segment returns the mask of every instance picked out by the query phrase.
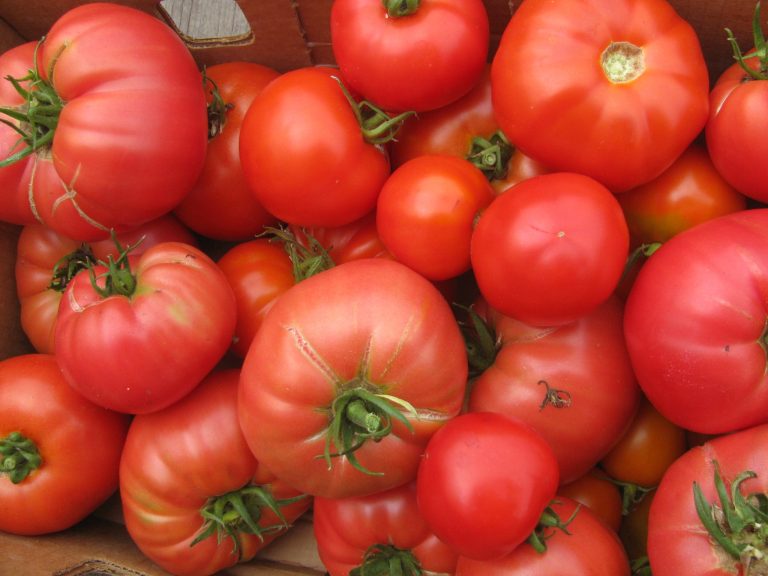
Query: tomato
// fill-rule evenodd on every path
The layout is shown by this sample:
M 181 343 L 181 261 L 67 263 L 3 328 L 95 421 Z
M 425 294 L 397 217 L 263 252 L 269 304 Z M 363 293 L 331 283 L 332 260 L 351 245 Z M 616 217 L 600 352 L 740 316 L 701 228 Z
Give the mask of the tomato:
M 495 198 L 478 220 L 471 241 L 471 262 L 480 292 L 492 307 L 505 314 L 532 325 L 555 325 L 571 322 L 593 310 L 610 296 L 618 285 L 628 255 L 629 233 L 620 205 L 613 194 L 596 180 L 580 174 L 561 172 L 545 174 L 525 180 Z
M 16 356 L 0 361 L 0 508 L 0 531 L 23 535 L 36 535 L 57 532 L 71 527 L 90 514 L 117 490 L 119 462 L 129 423 L 127 416 L 98 407 L 73 390 L 64 379 L 53 355 L 32 353 Z
M 612 478 L 621 482 L 636 484 L 646 488 L 657 486 L 666 470 L 678 457 L 687 450 L 686 431 L 668 420 L 650 403 L 646 397 L 642 395 L 639 408 L 629 427 L 610 451 L 602 458 L 600 465 Z
M 564 521 L 574 515 L 564 530 L 550 529 L 544 531 L 546 550 L 541 553 L 529 544 L 523 544 L 503 558 L 489 561 L 480 561 L 462 557 L 457 564 L 456 576 L 540 576 L 544 574 L 568 574 L 572 576 L 629 576 L 630 572 L 626 555 L 616 534 L 586 507 L 578 507 L 576 502 L 568 498 L 558 496 L 550 507 Z
M 671 166 L 655 179 L 618 196 L 627 221 L 633 246 L 658 242 L 664 242 L 679 232 L 709 219 L 746 208 L 746 198 L 727 183 L 713 165 L 706 148 L 695 143 L 687 149 Z
M 760 4 L 758 0 L 755 9 L 753 26 L 754 32 L 754 48 L 743 56 L 734 37 L 729 34 L 736 46 L 733 51 L 736 61 L 719 76 L 710 94 L 710 115 L 704 130 L 708 149 L 715 167 L 726 180 L 744 195 L 761 202 L 768 202 L 768 182 L 762 169 L 762 162 L 768 152 L 768 144 L 763 136 L 766 131 L 766 115 L 768 111 L 768 53 L 761 28 Z
M 29 155 L 0 170 L 0 187 L 7 191 L 11 205 L 27 204 L 24 223 L 40 222 L 73 239 L 89 241 L 108 237 L 110 230 L 135 227 L 169 212 L 185 197 L 200 174 L 206 153 L 206 111 L 199 70 L 186 45 L 170 27 L 144 11 L 111 3 L 99 2 L 73 7 L 56 20 L 40 44 L 36 60 L 30 59 L 26 65 L 39 80 L 21 111 L 33 107 L 33 123 L 17 116 L 12 120 L 36 133 L 19 141 L 17 132 L 4 124 L 0 136 L 0 149 L 5 162 L 13 161 L 13 155 L 28 147 Z M 18 101 L 1 103 L 15 105 Z
M 120 492 L 125 526 L 131 538 L 145 555 L 164 569 L 178 576 L 207 576 L 240 562 L 247 562 L 269 543 L 286 532 L 294 521 L 309 508 L 312 500 L 278 480 L 253 457 L 237 424 L 237 394 L 239 371 L 235 369 L 214 371 L 191 393 L 175 404 L 157 412 L 136 416 L 131 424 L 120 464 Z
M 429 281 L 400 263 L 382 257 L 350 261 L 305 279 L 282 294 L 265 316 L 245 358 L 242 367 L 239 417 L 246 437 L 257 458 L 282 479 L 305 493 L 328 498 L 364 495 L 405 484 L 414 478 L 424 447 L 432 434 L 460 412 L 466 387 L 467 361 L 463 339 L 450 306 Z
M 622 494 L 618 485 L 601 470 L 595 467 L 580 477 L 559 487 L 557 496 L 569 498 L 587 507 L 609 527 L 618 533 L 622 523 Z
M 236 322 L 236 304 L 232 289 L 216 263 L 197 248 L 181 242 L 163 242 L 152 247 L 131 262 L 121 259 L 119 268 L 104 276 L 106 266 L 93 267 L 98 280 L 93 283 L 88 269 L 78 273 L 67 287 L 58 312 L 55 334 L 55 352 L 67 381 L 83 395 L 98 404 L 114 410 L 135 414 L 155 411 L 174 403 L 190 392 L 221 359 L 230 346 Z
M 647 557 L 648 520 L 651 507 L 656 490 L 653 489 L 646 492 L 639 501 L 632 505 L 623 517 L 619 531 L 620 538 L 631 561 L 639 560 Z
M 395 258 L 431 280 L 446 280 L 470 270 L 470 243 L 476 219 L 494 198 L 494 191 L 481 171 L 464 159 L 455 156 L 430 154 L 417 157 L 397 168 L 385 182 L 378 198 L 376 214 L 379 236 L 387 249 Z
M 665 243 L 648 259 L 640 270 L 627 300 L 624 323 L 625 338 L 638 383 L 649 400 L 666 419 L 684 429 L 711 434 L 723 433 L 765 422 L 768 418 L 768 395 L 765 348 L 767 307 L 764 287 L 768 260 L 765 248 L 768 237 L 768 209 L 750 209 L 718 217 L 681 232 Z
M 402 574 L 421 573 L 409 569 L 417 565 L 422 572 L 453 574 L 458 555 L 431 532 L 418 509 L 415 483 L 411 482 L 399 487 L 366 496 L 334 499 L 315 497 L 313 505 L 313 526 L 319 556 L 330 576 L 347 576 L 351 573 L 378 573 L 383 567 L 387 568 L 386 574 L 398 573 L 390 566 L 394 564 L 402 569 Z
M 693 27 L 665 0 L 569 0 L 562 2 L 527 0 L 515 10 L 504 31 L 492 63 L 493 104 L 502 131 L 523 152 L 553 170 L 583 173 L 596 179 L 614 192 L 623 192 L 659 176 L 703 130 L 709 109 L 709 76 L 700 41 Z
M 20 305 L 21 325 L 25 334 L 36 351 L 43 353 L 54 353 L 55 322 L 62 295 L 72 277 L 80 270 L 100 260 L 106 260 L 110 254 L 117 258 L 115 242 L 112 238 L 88 243 L 83 243 L 72 240 L 41 224 L 31 224 L 22 228 L 17 245 L 15 265 L 15 280 Z M 139 255 L 151 246 L 162 241 L 175 240 L 195 245 L 197 241 L 192 233 L 170 214 L 115 236 L 122 246 L 136 245 L 132 254 Z
M 522 180 L 548 171 L 544 166 L 526 156 L 511 143 L 498 137 L 500 129 L 495 117 L 491 97 L 490 67 L 486 67 L 479 81 L 466 95 L 445 106 L 408 117 L 403 123 L 395 139 L 388 144 L 392 166 L 396 168 L 415 157 L 426 154 L 448 154 L 469 159 L 483 170 L 496 192 L 500 192 Z
M 768 440 L 768 426 L 760 425 L 724 435 L 688 451 L 671 465 L 656 491 L 649 511 L 647 551 L 653 576 L 697 576 L 704 574 L 715 576 L 759 574 L 768 568 L 765 515 L 765 498 L 768 493 L 768 467 L 763 448 Z
M 467 407 L 471 411 L 493 411 L 516 417 L 537 430 L 549 443 L 557 458 L 561 483 L 571 482 L 584 475 L 600 461 L 619 440 L 632 422 L 638 406 L 640 395 L 623 337 L 623 305 L 615 298 L 611 298 L 591 313 L 571 323 L 557 327 L 535 328 L 491 309 L 486 312 L 476 306 L 476 311 L 485 318 L 493 334 L 497 349 L 489 366 L 472 381 Z
M 251 191 L 266 210 L 284 222 L 304 226 L 341 226 L 362 217 L 374 209 L 379 192 L 390 171 L 389 159 L 362 128 L 359 107 L 345 91 L 337 78 L 321 68 L 307 67 L 289 71 L 272 81 L 255 97 L 242 122 L 240 136 L 240 157 L 244 174 Z
M 239 358 L 244 358 L 267 312 L 278 297 L 296 283 L 293 265 L 284 247 L 266 238 L 259 238 L 236 244 L 224 253 L 217 262 L 233 291 L 237 305 L 237 320 L 231 350 Z
M 204 72 L 208 85 L 209 137 L 204 167 L 200 178 L 174 211 L 181 221 L 198 233 L 206 237 L 226 241 L 245 241 L 262 232 L 264 227 L 276 224 L 276 218 L 265 210 L 252 194 L 244 176 L 240 161 L 239 140 L 243 119 L 252 101 L 270 81 L 279 76 L 277 71 L 264 65 L 252 62 L 232 61 L 206 67 Z
M 417 495 L 419 508 L 428 525 L 439 538 L 460 554 L 476 560 L 488 560 L 503 557 L 525 541 L 535 528 L 544 510 L 555 495 L 559 480 L 557 461 L 548 443 L 532 428 L 518 419 L 494 412 L 472 412 L 462 414 L 451 420 L 435 433 L 427 445 L 417 475 Z
M 445 106 L 466 94 L 478 81 L 485 66 L 489 50 L 489 20 L 483 0 L 422 0 L 371 2 L 364 0 L 335 0 L 332 4 L 330 18 L 331 47 L 342 76 L 351 89 L 378 106 L 389 111 L 425 111 Z

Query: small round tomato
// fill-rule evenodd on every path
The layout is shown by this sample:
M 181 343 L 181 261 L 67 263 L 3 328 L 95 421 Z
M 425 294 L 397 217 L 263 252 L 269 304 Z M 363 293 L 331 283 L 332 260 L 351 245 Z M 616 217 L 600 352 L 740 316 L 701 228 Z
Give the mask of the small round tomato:
M 617 196 L 627 220 L 633 246 L 665 241 L 681 231 L 717 216 L 745 209 L 747 198 L 726 182 L 714 166 L 705 147 L 694 143 L 671 166 L 655 179 Z
M 333 53 L 342 75 L 350 88 L 383 109 L 393 111 L 413 110 L 417 112 L 439 108 L 463 96 L 476 84 L 486 64 L 489 47 L 489 18 L 482 0 L 415 0 L 401 1 L 337 0 L 332 3 L 330 26 Z
M 493 412 L 474 412 L 458 415 L 433 435 L 424 452 L 417 476 L 417 493 L 419 509 L 434 533 L 462 556 L 480 560 L 496 559 L 505 556 L 526 540 L 534 530 L 542 513 L 555 495 L 559 481 L 557 461 L 548 443 L 531 427 L 517 419 Z
M 541 175 L 522 181 L 494 199 L 478 220 L 471 241 L 471 262 L 480 292 L 492 307 L 507 315 L 532 325 L 555 325 L 571 322 L 593 310 L 610 296 L 617 286 L 625 266 L 629 245 L 629 232 L 620 206 L 615 196 L 604 186 L 592 178 L 581 174 L 560 172 Z
M 493 200 L 494 192 L 483 173 L 469 162 L 456 156 L 431 154 L 416 157 L 396 169 L 386 181 L 379 196 L 376 213 L 379 236 L 389 252 L 398 260 L 431 280 L 444 280 L 458 276 L 470 269 L 470 244 L 475 222 L 481 213 Z
M 586 506 L 608 526 L 618 533 L 622 523 L 622 495 L 619 486 L 603 472 L 598 468 L 594 468 L 577 479 L 559 487 L 558 496 L 565 496 Z

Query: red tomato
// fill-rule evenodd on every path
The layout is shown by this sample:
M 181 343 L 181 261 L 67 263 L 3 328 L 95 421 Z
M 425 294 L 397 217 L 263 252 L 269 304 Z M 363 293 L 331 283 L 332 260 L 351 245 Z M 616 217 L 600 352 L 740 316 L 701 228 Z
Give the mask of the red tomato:
M 466 94 L 478 81 L 486 64 L 489 48 L 489 20 L 483 0 L 421 0 L 417 2 L 352 0 L 335 0 L 332 5 L 330 19 L 331 42 L 334 56 L 344 79 L 351 89 L 381 108 L 391 111 L 425 111 L 445 106 Z
M 605 187 L 590 177 L 573 173 L 550 173 L 522 181 L 495 199 L 479 218 L 471 240 L 471 262 L 480 292 L 492 307 L 505 314 L 532 325 L 554 325 L 567 323 L 587 314 L 608 298 L 618 285 L 628 255 L 629 235 L 626 223 L 618 201 Z
M 18 239 L 15 266 L 15 277 L 17 292 L 20 301 L 21 327 L 35 350 L 42 353 L 54 353 L 55 322 L 62 295 L 68 283 L 80 270 L 101 260 L 105 261 L 111 253 L 116 259 L 117 248 L 113 239 L 83 243 L 72 240 L 41 224 L 31 224 L 22 229 Z M 175 240 L 195 245 L 197 241 L 192 233 L 177 220 L 168 214 L 136 228 L 117 235 L 118 242 L 123 246 L 136 245 L 131 254 L 139 255 L 151 246 L 163 241 Z
M 461 410 L 466 385 L 467 363 L 463 339 L 450 306 L 428 280 L 401 264 L 381 257 L 347 262 L 303 280 L 282 294 L 266 315 L 245 358 L 242 369 L 239 412 L 242 428 L 258 459 L 283 480 L 306 493 L 327 498 L 365 495 L 402 485 L 414 478 L 424 447 L 433 433 Z
M 231 287 L 215 262 L 194 246 L 178 242 L 164 242 L 154 246 L 132 261 L 130 275 L 124 270 L 110 277 L 99 276 L 106 270 L 99 265 L 94 270 L 99 280 L 93 283 L 88 270 L 81 271 L 70 283 L 62 299 L 56 323 L 55 352 L 67 381 L 86 397 L 98 404 L 118 411 L 136 414 L 162 409 L 188 394 L 221 359 L 230 346 L 236 322 L 236 303 Z M 121 289 L 101 294 L 96 287 L 104 289 L 107 282 Z
M 650 403 L 646 397 L 642 396 L 639 408 L 629 427 L 618 441 L 602 459 L 600 463 L 602 469 L 614 479 L 621 482 L 634 484 L 647 488 L 656 487 L 669 466 L 687 450 L 686 431 L 668 420 Z
M 231 349 L 238 358 L 245 358 L 251 343 L 263 321 L 264 317 L 277 298 L 296 283 L 293 266 L 288 254 L 283 246 L 266 238 L 258 238 L 250 241 L 238 243 L 224 253 L 217 263 L 233 290 L 237 306 L 237 321 Z
M 240 137 L 240 157 L 244 174 L 252 192 L 265 209 L 284 222 L 305 226 L 341 226 L 364 216 L 374 208 L 380 190 L 390 171 L 388 158 L 378 146 L 366 140 L 355 103 L 345 93 L 340 81 L 324 69 L 307 67 L 289 71 L 272 81 L 254 99 L 242 123 Z
M 695 143 L 685 151 L 671 166 L 655 179 L 618 196 L 627 221 L 633 246 L 658 242 L 664 242 L 679 232 L 709 219 L 746 208 L 746 198 L 727 183 L 715 168 L 705 148 Z
M 559 482 L 557 461 L 548 443 L 531 427 L 517 419 L 493 412 L 473 412 L 459 415 L 437 431 L 427 445 L 417 475 L 417 494 L 419 508 L 428 525 L 438 537 L 461 555 L 478 560 L 500 559 L 523 543 L 534 530 L 542 513 L 554 496 Z
M 671 465 L 656 491 L 649 511 L 647 551 L 653 576 L 743 576 L 764 572 L 768 566 L 766 553 L 765 496 L 768 492 L 768 461 L 763 450 L 768 440 L 768 426 L 761 425 L 722 436 L 688 451 Z
M 470 269 L 470 244 L 475 222 L 481 213 L 493 200 L 494 192 L 483 173 L 469 162 L 456 156 L 431 154 L 416 157 L 396 169 L 385 182 L 378 199 L 376 214 L 379 236 L 389 252 L 398 260 L 431 280 L 445 280 L 456 277 Z
M 415 483 L 411 482 L 402 486 L 367 496 L 335 499 L 315 497 L 313 507 L 313 525 L 319 556 L 330 576 L 348 576 L 351 572 L 396 574 L 395 570 L 389 567 L 393 563 L 401 568 L 404 575 L 414 573 L 413 567 L 418 566 L 421 571 L 438 574 L 453 574 L 458 555 L 431 532 L 418 509 Z M 385 566 L 387 571 L 380 572 Z
M 0 501 L 0 531 L 23 535 L 37 535 L 55 532 L 69 528 L 90 514 L 117 490 L 119 462 L 129 422 L 127 417 L 92 404 L 67 384 L 52 354 L 25 354 L 0 361 Z
M 738 49 L 733 50 L 737 61 L 724 71 L 717 80 L 710 94 L 710 114 L 705 130 L 706 143 L 714 165 L 726 180 L 744 195 L 761 202 L 768 202 L 768 179 L 763 168 L 763 163 L 768 153 L 768 144 L 764 136 L 768 128 L 768 56 L 761 27 L 760 4 L 759 0 L 755 6 L 754 24 L 755 34 L 753 40 L 755 48 L 743 57 Z
M 208 576 L 237 563 L 250 561 L 257 552 L 286 532 L 294 521 L 309 508 L 312 500 L 278 480 L 253 457 L 237 423 L 237 394 L 239 370 L 213 371 L 194 391 L 172 406 L 154 413 L 136 416 L 131 424 L 120 464 L 120 493 L 125 524 L 130 536 L 144 554 L 164 569 L 178 576 Z
M 628 349 L 639 384 L 654 407 L 672 423 L 692 431 L 714 434 L 727 432 L 768 421 L 768 374 L 766 370 L 765 335 L 768 312 L 764 286 L 768 262 L 768 209 L 750 209 L 718 217 L 679 233 L 660 247 L 642 266 L 627 300 L 624 325 Z
M 578 507 L 576 502 L 568 498 L 558 496 L 551 506 L 563 522 L 575 514 L 566 527 L 567 533 L 558 529 L 549 529 L 544 532 L 546 536 L 546 551 L 540 552 L 528 544 L 523 544 L 503 558 L 489 561 L 479 561 L 464 557 L 459 559 L 455 576 L 537 576 L 566 573 L 570 576 L 630 576 L 629 564 L 621 543 L 616 534 L 586 507 Z
M 276 224 L 276 218 L 265 210 L 252 194 L 244 176 L 240 161 L 239 142 L 241 127 L 244 117 L 253 100 L 269 82 L 280 75 L 277 71 L 261 64 L 250 62 L 233 61 L 213 65 L 205 68 L 205 77 L 208 82 L 209 139 L 204 167 L 199 180 L 176 208 L 175 213 L 188 227 L 205 237 L 228 241 L 244 241 L 262 232 L 264 227 Z
M 494 360 L 472 383 L 468 400 L 469 411 L 494 411 L 519 418 L 538 431 L 549 443 L 557 458 L 561 482 L 566 483 L 577 479 L 594 467 L 612 448 L 631 424 L 638 406 L 640 395 L 623 337 L 623 305 L 615 298 L 611 298 L 589 314 L 571 323 L 553 328 L 535 328 L 492 310 L 478 312 L 486 317 L 498 347 Z
M 64 235 L 83 241 L 108 237 L 111 229 L 129 229 L 158 217 L 172 210 L 189 191 L 202 170 L 206 149 L 206 110 L 199 70 L 186 45 L 170 27 L 144 11 L 112 3 L 98 2 L 73 7 L 56 20 L 38 47 L 37 61 L 30 59 L 27 64 L 40 78 L 33 103 L 39 102 L 34 151 L 10 167 L 0 168 L 0 185 L 12 198 L 3 202 L 27 203 L 24 225 L 38 220 Z M 30 138 L 18 143 L 18 133 L 4 124 L 0 128 L 0 148 L 6 160 L 29 143 Z
M 447 154 L 468 158 L 485 172 L 495 191 L 500 192 L 522 180 L 548 171 L 544 166 L 526 156 L 510 142 L 498 143 L 498 150 L 493 149 L 494 161 L 490 166 L 486 156 L 471 156 L 477 153 L 475 139 L 481 139 L 494 147 L 494 137 L 500 130 L 494 114 L 491 95 L 490 66 L 486 68 L 480 79 L 470 92 L 456 101 L 440 108 L 411 116 L 404 121 L 396 137 L 388 146 L 392 166 L 396 168 L 413 158 L 426 154 Z
M 503 34 L 492 64 L 493 101 L 499 124 L 509 140 L 528 155 L 555 170 L 578 172 L 591 176 L 614 192 L 626 191 L 660 175 L 703 130 L 708 114 L 709 77 L 699 38 L 691 25 L 678 15 L 667 0 L 571 0 L 555 2 L 548 0 L 527 0 L 515 10 Z
M 558 490 L 558 496 L 569 498 L 587 507 L 609 527 L 618 533 L 622 523 L 622 494 L 618 485 L 602 471 L 598 468 L 594 468 L 585 474 L 573 481 L 561 486 Z

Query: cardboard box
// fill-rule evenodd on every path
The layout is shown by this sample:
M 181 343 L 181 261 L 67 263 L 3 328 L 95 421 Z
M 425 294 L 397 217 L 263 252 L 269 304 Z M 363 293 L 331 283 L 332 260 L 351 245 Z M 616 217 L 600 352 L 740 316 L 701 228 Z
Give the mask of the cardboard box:
M 308 65 L 333 63 L 329 27 L 330 0 L 236 0 L 148 0 L 114 0 L 118 3 L 136 7 L 166 20 L 187 42 L 200 66 L 234 60 L 256 61 L 282 71 Z M 38 537 L 21 537 L 0 533 L 0 576 L 11 575 L 30 576 L 67 575 L 162 576 L 166 574 L 140 553 L 120 522 L 119 498 L 115 496 L 84 522 L 61 533 Z M 730 26 L 745 48 L 751 39 L 751 21 L 755 3 L 751 0 L 671 0 L 679 13 L 691 23 L 699 35 L 713 80 L 733 61 L 723 27 Z M 221 573 L 233 576 L 258 576 L 323 575 L 312 534 L 311 515 L 307 514 L 294 528 L 263 551 L 256 560 Z M 0 6 L 0 52 L 26 40 L 39 39 L 65 10 L 85 2 L 75 0 L 3 0 Z M 13 270 L 19 227 L 0 222 L 0 359 L 33 350 L 20 328 Z M 519 3 L 511 0 L 485 0 L 491 20 L 491 56 L 509 18 Z

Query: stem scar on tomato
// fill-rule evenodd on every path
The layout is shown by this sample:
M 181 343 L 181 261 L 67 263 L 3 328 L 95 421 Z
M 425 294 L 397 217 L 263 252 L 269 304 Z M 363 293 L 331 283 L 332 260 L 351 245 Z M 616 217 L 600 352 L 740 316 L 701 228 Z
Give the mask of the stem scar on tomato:
M 645 70 L 645 58 L 643 49 L 629 42 L 623 41 L 613 42 L 607 46 L 601 55 L 601 66 L 608 80 L 615 84 L 623 84 L 632 82 L 641 76 Z

